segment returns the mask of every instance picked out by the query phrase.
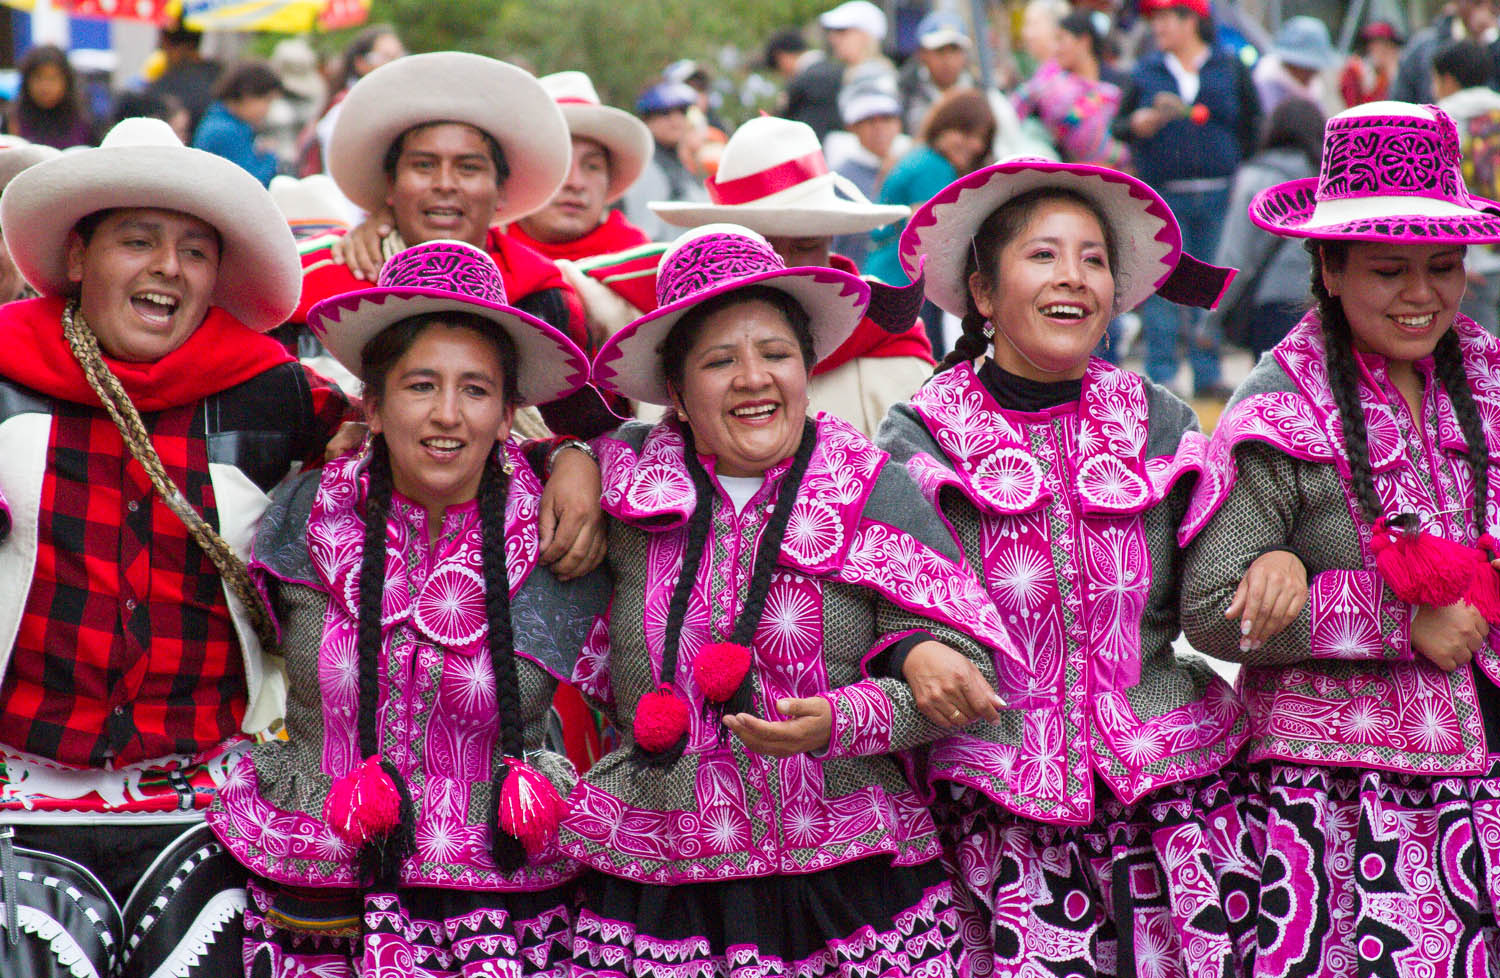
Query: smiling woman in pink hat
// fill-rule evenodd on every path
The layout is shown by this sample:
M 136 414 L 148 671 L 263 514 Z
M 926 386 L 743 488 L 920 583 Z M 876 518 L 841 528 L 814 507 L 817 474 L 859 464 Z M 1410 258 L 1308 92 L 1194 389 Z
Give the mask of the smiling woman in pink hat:
M 1500 966 L 1495 879 L 1500 872 L 1497 781 L 1500 776 L 1500 577 L 1491 566 L 1500 482 L 1489 469 L 1500 448 L 1500 343 L 1461 313 L 1467 247 L 1500 242 L 1500 204 L 1467 194 L 1454 121 L 1434 107 L 1380 101 L 1345 111 L 1326 122 L 1321 176 L 1272 186 L 1251 201 L 1250 219 L 1274 235 L 1307 239 L 1315 305 L 1243 382 L 1221 420 L 1183 529 L 1187 549 L 1182 600 L 1184 631 L 1199 650 L 1244 664 L 1239 684 L 1249 713 L 1252 773 L 1259 783 L 1265 823 L 1255 975 L 1493 975 Z
M 591 769 L 573 792 L 560 838 L 563 851 L 599 871 L 585 881 L 573 949 L 574 973 L 609 978 L 663 976 L 952 976 L 956 920 L 931 818 L 893 754 L 944 732 L 917 714 L 909 688 L 869 663 L 927 645 L 963 649 L 967 666 L 1011 690 L 1026 669 L 979 585 L 959 563 L 952 539 L 907 473 L 844 421 L 807 412 L 807 374 L 851 333 L 865 311 L 870 289 L 853 275 L 822 267 L 787 267 L 764 239 L 742 227 L 719 223 L 683 235 L 664 256 L 658 275 L 658 308 L 609 340 L 596 359 L 595 377 L 607 390 L 670 409 L 657 425 L 630 424 L 599 441 L 615 588 L 607 627 L 595 630 L 574 675 L 580 688 L 611 714 L 623 744 Z

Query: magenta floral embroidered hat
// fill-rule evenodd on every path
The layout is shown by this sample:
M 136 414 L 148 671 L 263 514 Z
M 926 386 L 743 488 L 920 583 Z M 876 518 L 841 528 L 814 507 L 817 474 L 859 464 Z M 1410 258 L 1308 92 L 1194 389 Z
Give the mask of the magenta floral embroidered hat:
M 494 322 L 514 342 L 518 357 L 519 391 L 522 404 L 544 404 L 575 392 L 588 380 L 588 359 L 570 339 L 541 320 L 508 305 L 501 274 L 493 259 L 483 250 L 457 240 L 435 240 L 406 249 L 386 261 L 376 286 L 327 299 L 313 306 L 308 315 L 309 327 L 339 363 L 358 377 L 362 350 L 373 337 L 406 318 L 433 313 L 472 313 Z
M 1451 117 L 1437 106 L 1385 101 L 1354 107 L 1329 118 L 1325 128 L 1320 176 L 1281 183 L 1258 194 L 1251 202 L 1248 215 L 1256 226 L 1279 236 L 1408 243 L 1500 243 L 1500 203 L 1468 194 L 1460 168 L 1462 160 L 1457 128 Z
M 606 342 L 593 361 L 594 381 L 602 388 L 637 401 L 663 405 L 672 403 L 658 348 L 684 314 L 709 299 L 757 284 L 785 292 L 808 313 L 816 362 L 828 356 L 848 338 L 864 316 L 870 300 L 870 286 L 857 276 L 826 267 L 787 267 L 765 238 L 750 229 L 730 224 L 708 224 L 680 236 L 663 255 L 657 271 L 657 309 L 630 324 Z

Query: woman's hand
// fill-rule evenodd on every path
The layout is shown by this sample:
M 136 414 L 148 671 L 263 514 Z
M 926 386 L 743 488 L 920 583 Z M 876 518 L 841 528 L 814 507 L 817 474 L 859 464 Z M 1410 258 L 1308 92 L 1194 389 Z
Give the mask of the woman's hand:
M 1274 550 L 1259 556 L 1249 567 L 1225 613 L 1228 619 L 1240 619 L 1242 637 L 1238 646 L 1242 652 L 1254 651 L 1296 619 L 1308 601 L 1309 594 L 1306 570 L 1299 558 L 1286 550 Z
M 384 206 L 379 210 L 371 213 L 358 225 L 350 229 L 348 233 L 335 239 L 330 249 L 330 257 L 337 263 L 346 265 L 355 277 L 363 281 L 376 282 L 384 262 L 382 251 L 382 241 L 393 230 L 394 216 L 388 206 Z
M 1464 602 L 1458 602 L 1444 607 L 1419 606 L 1412 618 L 1410 629 L 1410 640 L 1414 649 L 1444 672 L 1450 672 L 1469 661 L 1487 638 L 1489 625 L 1474 607 Z
M 776 709 L 788 719 L 780 721 L 767 721 L 746 713 L 725 715 L 723 723 L 750 750 L 763 755 L 775 757 L 788 757 L 801 753 L 822 751 L 828 746 L 832 727 L 832 715 L 830 703 L 822 697 L 777 700 Z
M 325 447 L 324 460 L 331 461 L 360 448 L 368 434 L 368 425 L 363 422 L 349 421 L 342 423 Z
M 550 568 L 560 580 L 571 580 L 592 571 L 605 558 L 606 532 L 600 503 L 602 488 L 598 464 L 581 451 L 569 449 L 560 452 L 554 461 L 552 472 L 543 489 L 538 520 L 539 536 L 539 561 Z
M 934 724 L 944 729 L 961 728 L 981 718 L 994 723 L 999 718 L 998 709 L 1004 707 L 1004 702 L 994 691 L 977 666 L 965 656 L 941 642 L 925 641 L 912 648 L 902 667 L 902 675 L 912 692 L 919 710 Z

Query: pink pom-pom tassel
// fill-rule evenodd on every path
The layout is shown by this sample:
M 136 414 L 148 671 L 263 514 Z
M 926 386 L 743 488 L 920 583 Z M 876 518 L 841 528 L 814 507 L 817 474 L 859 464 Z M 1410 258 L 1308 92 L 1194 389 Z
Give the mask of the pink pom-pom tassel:
M 382 766 L 380 755 L 373 755 L 353 770 L 334 781 L 325 802 L 323 812 L 324 819 L 339 838 L 357 848 L 370 840 L 388 835 L 400 821 L 401 798 L 396 786 Z
M 719 704 L 727 702 L 739 688 L 748 672 L 751 661 L 751 650 L 735 643 L 722 642 L 705 644 L 699 648 L 693 662 L 694 678 L 708 703 Z
M 567 809 L 566 803 L 552 782 L 533 767 L 518 759 L 506 758 L 505 762 L 510 769 L 502 787 L 498 808 L 498 828 L 519 840 L 529 855 L 535 857 L 556 835 L 559 824 Z
M 663 685 L 657 690 L 641 697 L 636 708 L 632 729 L 635 741 L 643 749 L 652 753 L 659 753 L 670 748 L 687 733 L 689 726 L 689 710 L 687 702 L 669 686 Z
M 1408 603 L 1442 607 L 1454 603 L 1466 594 L 1484 555 L 1474 548 L 1452 542 L 1423 531 L 1412 532 L 1388 526 L 1383 519 L 1376 522 L 1372 543 L 1378 571 L 1397 597 Z

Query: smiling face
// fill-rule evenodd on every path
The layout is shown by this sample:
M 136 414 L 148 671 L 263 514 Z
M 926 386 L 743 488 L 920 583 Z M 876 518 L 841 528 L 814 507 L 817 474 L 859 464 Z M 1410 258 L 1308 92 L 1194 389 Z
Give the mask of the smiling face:
M 1350 243 L 1342 268 L 1329 267 L 1325 259 L 1323 282 L 1329 293 L 1340 301 L 1349 322 L 1356 350 L 1376 353 L 1395 361 L 1416 361 L 1431 354 L 1441 337 L 1451 328 L 1465 290 L 1464 247 L 1457 245 Z
M 721 307 L 703 319 L 685 359 L 681 390 L 675 393 L 676 407 L 687 415 L 699 453 L 715 456 L 717 474 L 753 478 L 794 453 L 800 443 L 808 402 L 807 387 L 810 364 L 806 364 L 796 334 L 782 311 L 763 300 L 754 299 Z
M 1114 282 L 1106 237 L 1098 218 L 1087 208 L 1074 200 L 1054 199 L 1038 202 L 1029 219 L 999 251 L 996 269 L 989 279 L 976 272 L 968 281 L 976 308 L 995 324 L 994 359 L 999 366 L 1016 375 L 1044 382 L 1080 378 L 1114 311 Z
M 463 123 L 438 123 L 405 132 L 386 201 L 394 213 L 396 227 L 408 247 L 438 239 L 455 239 L 483 248 L 489 227 L 504 197 L 497 175 L 496 163 L 480 130 Z
M 545 208 L 519 221 L 523 230 L 535 240 L 547 243 L 566 243 L 581 238 L 599 226 L 603 218 L 610 176 L 610 158 L 606 147 L 591 139 L 574 135 L 572 139 L 572 161 L 567 180 Z
M 504 387 L 505 369 L 496 344 L 469 327 L 453 327 L 440 322 L 426 326 L 386 374 L 380 394 L 371 400 L 369 423 L 371 433 L 383 435 L 388 446 L 394 488 L 436 518 L 449 506 L 465 503 L 475 498 L 487 459 L 498 441 L 508 437 L 515 409 L 508 401 Z
M 103 217 L 86 242 L 77 230 L 69 233 L 67 248 L 67 278 L 79 287 L 80 310 L 105 353 L 122 361 L 156 361 L 181 346 L 201 323 L 208 310 L 218 276 L 220 249 L 218 234 L 205 221 L 179 212 L 154 209 L 119 209 Z

